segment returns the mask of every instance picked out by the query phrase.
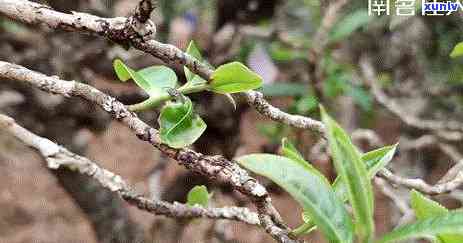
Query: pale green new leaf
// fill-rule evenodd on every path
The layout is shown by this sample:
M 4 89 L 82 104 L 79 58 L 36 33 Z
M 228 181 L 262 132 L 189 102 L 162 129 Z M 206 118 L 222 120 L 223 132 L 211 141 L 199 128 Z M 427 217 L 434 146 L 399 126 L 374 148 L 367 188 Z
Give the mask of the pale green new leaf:
M 184 71 L 187 81 L 187 82 L 184 87 L 189 86 L 193 86 L 206 83 L 207 81 L 202 78 L 198 75 L 192 72 L 186 67 L 184 67 Z M 190 42 L 187 48 L 186 53 L 195 58 L 197 61 L 202 62 L 203 60 L 202 56 L 199 50 L 194 41 L 190 41 Z
M 385 235 L 381 239 L 377 241 L 377 243 L 396 242 L 405 240 L 409 239 L 424 238 L 430 238 L 436 235 L 441 234 L 463 234 L 463 212 L 456 212 L 449 212 L 441 215 L 419 220 L 412 224 L 410 224 L 400 227 Z
M 378 171 L 383 168 L 391 161 L 394 154 L 396 150 L 397 145 L 387 146 L 366 153 L 362 155 L 362 161 L 366 164 L 369 177 L 373 178 Z M 332 186 L 337 196 L 345 203 L 348 199 L 348 193 L 346 185 L 342 182 L 340 177 L 338 176 Z M 310 223 L 308 214 L 304 214 L 305 218 L 306 225 Z
M 135 71 L 126 65 L 120 60 L 116 59 L 113 64 L 116 74 L 120 80 L 124 82 L 130 79 L 134 80 L 137 85 L 150 95 L 151 98 L 155 98 L 167 94 L 166 91 L 167 88 L 175 88 L 177 85 L 177 76 L 173 70 L 165 66 L 153 66 L 142 69 L 138 71 Z
M 164 93 L 167 88 L 176 88 L 178 79 L 176 74 L 171 68 L 164 66 L 151 66 L 137 71 L 137 73 L 145 79 L 149 85 L 151 89 L 162 90 Z
M 336 196 L 329 183 L 326 178 L 308 163 L 303 164 L 297 161 L 281 156 L 269 154 L 252 154 L 237 158 L 237 160 L 242 166 L 255 173 L 266 177 L 273 181 L 284 189 L 296 200 L 300 203 L 305 211 L 309 213 L 314 222 L 324 235 L 333 243 L 353 243 L 353 225 L 350 217 L 342 202 Z
M 282 155 L 286 157 L 294 160 L 303 164 L 304 164 L 308 163 L 299 152 L 291 142 L 289 142 L 287 138 L 283 138 L 281 142 L 281 151 Z
M 120 80 L 124 82 L 130 79 L 131 79 L 141 88 L 148 93 L 149 93 L 150 87 L 149 83 L 139 74 L 135 71 L 129 67 L 124 64 L 121 60 L 117 59 L 116 58 L 113 62 L 113 66 L 116 73 L 116 74 Z
M 193 106 L 191 100 L 187 97 L 183 97 L 184 101 L 169 101 L 162 109 L 158 120 L 160 127 L 160 137 L 162 142 L 174 148 L 182 148 L 192 144 L 200 137 L 207 127 L 205 123 L 198 115 L 193 113 Z
M 373 195 L 371 182 L 365 163 L 362 161 L 361 156 L 357 149 L 352 143 L 349 137 L 343 130 L 325 111 L 323 107 L 321 107 L 321 113 L 323 122 L 326 128 L 329 145 L 336 170 L 340 177 L 343 183 L 347 184 L 348 198 L 352 206 L 355 217 L 356 229 L 362 241 L 367 242 L 372 239 L 374 234 L 373 205 Z
M 303 224 L 291 231 L 292 234 L 296 236 L 298 236 L 308 234 L 317 229 L 316 225 L 315 225 L 310 216 L 308 212 L 303 212 L 302 214 L 302 218 L 304 222 Z
M 396 145 L 387 146 L 362 154 L 362 160 L 366 165 L 368 171 L 368 175 L 371 180 L 380 169 L 384 168 L 392 159 L 397 147 L 397 143 Z M 333 188 L 340 199 L 344 201 L 344 202 L 348 200 L 348 193 L 346 185 L 342 181 L 340 177 L 338 176 L 333 184 Z
M 415 212 L 417 219 L 424 219 L 436 216 L 444 215 L 450 211 L 438 203 L 432 200 L 427 198 L 424 195 L 414 190 L 411 193 L 411 205 Z M 438 234 L 437 237 L 441 243 L 459 243 L 463 242 L 463 234 Z
M 210 83 L 210 90 L 220 94 L 242 92 L 258 88 L 262 85 L 263 81 L 261 77 L 241 63 L 239 62 L 232 62 L 220 66 L 213 72 L 212 76 L 212 80 Z
M 368 172 L 369 178 L 373 178 L 376 174 L 376 173 L 387 165 L 392 159 L 395 153 L 398 144 L 387 146 L 386 146 L 366 153 L 362 155 L 362 159 L 366 165 Z
M 187 198 L 187 204 L 191 206 L 199 205 L 203 207 L 207 207 L 209 202 L 210 195 L 207 190 L 206 186 L 202 185 L 200 186 L 196 186 L 191 189 L 188 193 Z
M 450 57 L 455 58 L 463 55 L 463 42 L 461 42 L 457 44 L 452 51 L 450 55 Z
M 438 203 L 432 200 L 427 198 L 423 195 L 415 190 L 412 190 L 411 195 L 411 204 L 413 209 L 414 209 L 417 219 L 423 219 L 427 218 L 444 214 L 445 214 L 449 211 L 447 209 Z

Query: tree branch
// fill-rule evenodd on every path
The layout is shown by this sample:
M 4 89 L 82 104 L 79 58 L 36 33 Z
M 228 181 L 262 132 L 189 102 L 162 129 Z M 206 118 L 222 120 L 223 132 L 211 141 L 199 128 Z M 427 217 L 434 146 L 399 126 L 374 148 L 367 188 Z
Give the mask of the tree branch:
M 394 174 L 390 171 L 386 169 L 382 169 L 379 173 L 378 176 L 382 177 L 394 184 L 404 186 L 413 189 L 417 190 L 423 193 L 432 195 L 448 193 L 456 189 L 463 184 L 463 171 L 459 171 L 452 180 L 450 180 L 444 183 L 438 183 L 434 185 L 430 185 L 421 179 L 414 179 L 404 178 L 400 176 Z
M 24 0 L 0 0 L 0 12 L 12 19 L 31 24 L 37 24 L 42 23 L 51 28 L 69 31 L 77 31 L 96 34 L 107 38 L 115 42 L 131 46 L 162 60 L 166 63 L 172 65 L 180 65 L 188 67 L 192 71 L 207 80 L 211 80 L 211 76 L 214 70 L 204 63 L 200 62 L 193 57 L 172 45 L 161 43 L 152 38 L 155 32 L 155 28 L 149 20 L 145 27 L 134 23 L 131 17 L 127 18 L 120 17 L 114 18 L 102 18 L 93 15 L 75 12 L 71 14 L 67 14 L 55 11 L 44 5 L 31 2 Z M 324 127 L 321 122 L 307 117 L 288 114 L 271 105 L 263 97 L 262 93 L 255 91 L 249 91 L 243 93 L 250 105 L 263 115 L 275 121 L 281 122 L 294 127 L 312 130 L 320 133 L 324 133 Z
M 45 138 L 36 135 L 15 123 L 13 119 L 7 116 L 0 114 L 0 129 L 4 129 L 27 145 L 38 150 L 47 163 L 48 168 L 55 170 L 62 167 L 86 175 L 95 179 L 104 187 L 119 194 L 122 198 L 132 205 L 136 206 L 140 209 L 157 215 L 161 215 L 178 218 L 194 218 L 203 217 L 215 219 L 226 219 L 239 221 L 254 225 L 259 225 L 259 220 L 257 214 L 252 212 L 247 208 L 234 207 L 212 208 L 206 208 L 194 206 L 192 207 L 177 202 L 171 203 L 151 200 L 136 193 L 120 176 L 100 167 L 94 162 L 86 158 L 75 154 Z
M 135 8 L 135 12 L 134 16 L 139 22 L 143 24 L 147 22 L 150 18 L 151 14 L 154 10 L 156 8 L 156 4 L 154 0 L 141 0 L 138 4 L 136 10 Z
M 421 119 L 410 114 L 406 111 L 402 109 L 400 105 L 386 95 L 377 84 L 376 73 L 372 64 L 368 57 L 362 57 L 359 63 L 360 68 L 363 75 L 366 83 L 371 87 L 371 91 L 377 101 L 395 115 L 407 125 L 418 129 L 423 130 L 430 131 L 435 133 L 441 137 L 446 138 L 445 133 L 446 135 L 449 131 L 460 134 L 460 139 L 463 131 L 463 124 L 459 122 L 455 121 L 447 121 L 427 120 Z
M 278 213 L 271 203 L 271 200 L 265 188 L 234 162 L 226 159 L 221 156 L 207 156 L 186 148 L 182 149 L 173 149 L 161 143 L 158 131 L 142 121 L 132 112 L 125 106 L 114 98 L 88 85 L 79 82 L 62 80 L 55 76 L 49 76 L 33 71 L 21 66 L 0 61 L 0 77 L 30 84 L 43 90 L 55 94 L 59 94 L 67 97 L 72 96 L 80 97 L 89 101 L 97 105 L 130 128 L 138 138 L 151 144 L 170 158 L 174 159 L 187 168 L 208 178 L 208 179 L 223 182 L 229 184 L 237 190 L 251 198 L 258 208 L 259 217 L 261 224 L 271 236 L 280 242 L 297 242 L 288 236 L 289 229 L 286 227 Z M 44 154 L 55 153 L 56 151 L 47 152 L 47 146 Z

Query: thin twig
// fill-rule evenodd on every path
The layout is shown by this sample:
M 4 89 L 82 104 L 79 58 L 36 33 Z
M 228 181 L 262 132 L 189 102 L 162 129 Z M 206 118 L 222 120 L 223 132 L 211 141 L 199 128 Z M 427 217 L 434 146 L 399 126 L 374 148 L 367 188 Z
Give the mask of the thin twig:
M 456 189 L 463 184 L 463 171 L 459 171 L 455 177 L 451 180 L 445 183 L 440 183 L 433 185 L 427 183 L 421 179 L 414 179 L 404 178 L 395 174 L 390 171 L 386 169 L 382 169 L 378 175 L 384 178 L 393 184 L 407 187 L 411 189 L 415 189 L 421 192 L 426 194 L 433 195 L 439 194 L 448 193 Z
M 392 113 L 398 117 L 408 126 L 423 130 L 429 131 L 433 132 L 442 137 L 450 131 L 451 132 L 461 134 L 463 131 L 463 124 L 459 122 L 455 121 L 447 121 L 427 120 L 421 119 L 412 115 L 408 112 L 402 109 L 402 107 L 393 100 L 388 97 L 381 89 L 377 84 L 376 73 L 372 64 L 368 57 L 362 57 L 359 63 L 362 73 L 365 78 L 365 82 L 371 87 L 371 91 L 377 101 L 385 107 Z
M 161 215 L 178 218 L 194 218 L 203 217 L 215 219 L 226 219 L 239 221 L 254 225 L 259 225 L 258 215 L 247 208 L 232 207 L 214 208 L 206 208 L 195 206 L 188 206 L 184 204 L 175 202 L 171 203 L 163 201 L 151 200 L 138 194 L 127 182 L 118 175 L 101 167 L 96 163 L 84 157 L 75 154 L 45 138 L 36 135 L 24 128 L 20 126 L 10 117 L 0 114 L 0 129 L 5 130 L 27 145 L 38 150 L 47 163 L 48 168 L 55 169 L 62 167 L 84 174 L 93 178 L 99 182 L 102 186 L 111 191 L 119 194 L 124 200 L 140 209 L 157 215 Z

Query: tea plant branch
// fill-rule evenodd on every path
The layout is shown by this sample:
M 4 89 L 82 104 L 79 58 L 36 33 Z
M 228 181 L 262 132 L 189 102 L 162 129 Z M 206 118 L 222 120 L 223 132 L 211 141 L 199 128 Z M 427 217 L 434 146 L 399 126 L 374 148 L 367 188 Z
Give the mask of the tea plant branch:
M 135 10 L 134 16 L 139 22 L 143 24 L 147 22 L 150 18 L 151 14 L 157 6 L 156 5 L 157 3 L 153 0 L 141 0 L 138 4 Z
M 413 210 L 412 210 L 408 204 L 407 200 L 401 197 L 395 192 L 393 190 L 390 186 L 384 179 L 375 176 L 374 180 L 375 184 L 385 196 L 389 198 L 396 206 L 399 210 L 401 212 L 402 216 L 398 221 L 399 222 L 395 225 L 402 225 L 406 223 L 407 223 L 413 219 L 415 215 Z
M 390 199 L 397 207 L 402 214 L 405 215 L 411 212 L 412 212 L 410 207 L 408 205 L 407 201 L 400 197 L 395 193 L 387 182 L 382 178 L 377 177 L 373 179 L 375 183 L 384 195 Z
M 350 0 L 337 0 L 329 4 L 322 19 L 320 26 L 315 34 L 313 40 L 314 46 L 311 48 L 311 52 L 314 52 L 315 56 L 321 55 L 326 46 L 328 42 L 328 35 L 334 26 L 337 22 L 341 12 L 343 8 Z M 316 61 L 315 59 L 311 61 Z
M 173 99 L 173 96 L 169 94 L 165 94 L 152 98 L 150 98 L 140 103 L 128 106 L 128 109 L 132 111 L 139 111 L 146 110 L 147 107 L 154 107 L 161 103 L 162 102 Z M 206 84 L 198 84 L 200 85 L 188 86 L 183 86 L 179 88 L 178 87 L 178 92 L 185 95 L 188 94 L 194 93 L 206 90 L 208 85 Z
M 248 175 L 248 173 L 233 161 L 228 160 L 221 156 L 207 156 L 186 148 L 182 149 L 173 149 L 161 143 L 158 131 L 148 125 L 138 118 L 136 114 L 128 110 L 126 106 L 112 97 L 88 85 L 74 81 L 68 81 L 62 80 L 55 76 L 49 76 L 33 71 L 21 66 L 5 62 L 0 61 L 0 78 L 7 79 L 29 84 L 49 93 L 58 94 L 68 97 L 73 96 L 80 97 L 99 106 L 131 129 L 139 139 L 150 143 L 168 157 L 173 159 L 188 169 L 204 176 L 211 180 L 223 182 L 229 184 L 242 193 L 249 197 L 256 205 L 259 215 L 260 224 L 273 238 L 280 242 L 299 242 L 288 237 L 289 228 L 286 227 L 273 205 L 266 189 L 253 178 Z
M 377 101 L 395 115 L 407 125 L 421 130 L 430 131 L 443 138 L 452 140 L 455 135 L 461 139 L 463 131 L 463 124 L 456 121 L 445 121 L 427 120 L 421 119 L 412 115 L 408 112 L 402 109 L 400 105 L 386 95 L 377 84 L 376 73 L 372 64 L 368 57 L 362 57 L 359 63 L 361 71 L 365 79 L 366 84 L 370 86 L 372 93 Z
M 135 22 L 133 16 L 128 17 L 104 18 L 84 13 L 74 12 L 68 14 L 56 11 L 45 5 L 39 4 L 24 0 L 0 0 L 0 13 L 12 19 L 31 24 L 44 24 L 50 28 L 68 31 L 77 31 L 99 35 L 126 46 L 131 46 L 144 52 L 152 55 L 171 65 L 180 65 L 188 67 L 193 73 L 197 74 L 206 80 L 211 80 L 213 69 L 204 63 L 202 63 L 173 45 L 165 44 L 154 40 L 153 36 L 156 30 L 152 22 L 147 21 L 145 25 L 141 26 Z M 262 93 L 255 91 L 249 91 L 243 93 L 250 105 L 263 115 L 275 121 L 299 128 L 311 130 L 323 134 L 324 130 L 323 124 L 319 121 L 303 116 L 288 114 L 273 106 L 266 100 L 263 97 Z
M 453 179 L 444 183 L 438 183 L 434 185 L 430 185 L 421 179 L 411 179 L 402 177 L 397 175 L 393 173 L 387 169 L 382 169 L 378 175 L 384 178 L 393 184 L 403 186 L 412 189 L 414 189 L 426 194 L 433 195 L 439 194 L 448 193 L 456 189 L 463 184 L 463 171 L 459 171 Z
M 5 115 L 0 114 L 0 129 L 5 130 L 27 145 L 37 150 L 45 160 L 49 169 L 57 169 L 61 167 L 81 173 L 91 177 L 98 181 L 104 187 L 109 190 L 118 194 L 126 201 L 142 210 L 158 215 L 162 215 L 177 218 L 194 218 L 203 217 L 215 219 L 226 219 L 239 221 L 254 225 L 259 225 L 258 215 L 247 208 L 234 207 L 212 208 L 206 208 L 194 206 L 188 206 L 184 204 L 175 202 L 171 203 L 163 201 L 151 200 L 136 193 L 134 189 L 123 179 L 118 175 L 101 167 L 96 163 L 84 157 L 75 154 L 45 138 L 39 136 L 18 125 L 13 119 Z
M 431 132 L 431 135 L 426 135 L 416 141 L 414 146 L 423 146 L 423 144 L 437 144 L 442 151 L 457 162 L 442 178 L 436 185 L 430 185 L 420 179 L 412 179 L 404 178 L 394 174 L 385 168 L 378 174 L 394 184 L 403 186 L 420 191 L 427 194 L 439 194 L 451 192 L 463 184 L 463 167 L 461 163 L 462 157 L 452 146 L 439 141 L 443 139 L 455 140 L 451 138 L 456 133 L 458 138 L 462 136 L 461 131 L 463 128 L 463 124 L 454 121 L 446 122 L 427 120 L 422 120 L 416 117 L 410 115 L 399 106 L 395 101 L 391 99 L 378 87 L 376 79 L 376 74 L 373 66 L 368 57 L 362 57 L 359 63 L 360 68 L 367 84 L 371 87 L 371 91 L 378 102 L 384 106 L 403 121 L 408 126 Z M 454 133 L 451 137 L 447 136 L 449 131 Z

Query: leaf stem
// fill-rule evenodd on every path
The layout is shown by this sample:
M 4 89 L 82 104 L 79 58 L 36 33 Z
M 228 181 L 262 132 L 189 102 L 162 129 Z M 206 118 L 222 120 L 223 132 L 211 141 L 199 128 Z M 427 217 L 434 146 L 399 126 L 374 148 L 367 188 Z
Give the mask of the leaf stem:
M 142 102 L 133 105 L 129 105 L 128 108 L 131 111 L 143 111 L 148 110 L 157 106 L 161 103 L 170 100 L 175 97 L 169 95 L 166 91 L 166 93 L 156 97 L 150 97 L 146 100 Z M 188 94 L 200 92 L 208 89 L 209 85 L 207 84 L 198 84 L 200 85 L 187 86 L 183 86 L 177 89 L 182 94 Z
M 295 229 L 290 232 L 291 234 L 292 235 L 296 237 L 300 236 L 304 234 L 307 234 L 314 230 L 317 227 L 312 223 L 304 223 Z

